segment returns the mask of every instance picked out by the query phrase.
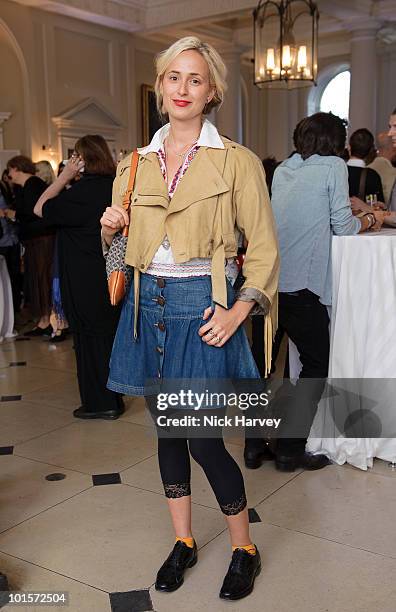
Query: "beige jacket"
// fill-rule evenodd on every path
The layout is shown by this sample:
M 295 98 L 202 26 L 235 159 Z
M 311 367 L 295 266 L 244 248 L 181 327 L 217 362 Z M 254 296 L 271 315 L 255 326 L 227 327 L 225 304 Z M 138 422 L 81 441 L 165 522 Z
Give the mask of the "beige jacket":
M 140 157 L 132 199 L 126 263 L 135 268 L 135 303 L 138 304 L 138 271 L 145 272 L 166 235 L 170 242 L 175 262 L 180 263 L 197 257 L 212 258 L 212 279 L 213 301 L 227 308 L 226 280 L 224 270 L 225 258 L 236 256 L 238 230 L 244 234 L 248 242 L 248 246 L 243 268 L 245 280 L 242 290 L 247 289 L 259 304 L 271 303 L 270 314 L 266 316 L 266 341 L 268 357 L 277 323 L 277 289 L 279 270 L 279 261 L 277 237 L 262 164 L 255 154 L 242 146 L 223 138 L 225 149 L 201 147 L 170 201 L 167 186 L 163 178 L 156 154 L 152 152 Z M 130 154 L 119 163 L 113 187 L 113 204 L 122 204 L 122 198 L 127 189 L 131 159 Z
M 390 200 L 391 193 L 396 180 L 396 168 L 394 168 L 389 160 L 383 157 L 379 156 L 367 167 L 372 168 L 380 175 L 382 183 L 385 200 L 385 204 L 388 205 Z

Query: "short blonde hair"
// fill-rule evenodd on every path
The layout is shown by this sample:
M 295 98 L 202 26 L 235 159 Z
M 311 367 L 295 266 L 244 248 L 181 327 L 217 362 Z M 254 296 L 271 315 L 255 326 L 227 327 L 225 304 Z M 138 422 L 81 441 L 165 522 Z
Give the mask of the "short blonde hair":
M 199 38 L 190 36 L 179 39 L 168 48 L 157 55 L 155 63 L 157 75 L 155 85 L 156 100 L 158 112 L 162 115 L 166 114 L 163 105 L 162 83 L 165 72 L 172 61 L 181 53 L 188 50 L 194 50 L 201 54 L 208 66 L 209 70 L 210 85 L 215 88 L 215 92 L 211 101 L 205 105 L 204 114 L 208 114 L 214 108 L 221 105 L 223 101 L 225 92 L 227 88 L 226 79 L 227 70 L 223 60 L 217 51 L 209 44 L 201 41 Z

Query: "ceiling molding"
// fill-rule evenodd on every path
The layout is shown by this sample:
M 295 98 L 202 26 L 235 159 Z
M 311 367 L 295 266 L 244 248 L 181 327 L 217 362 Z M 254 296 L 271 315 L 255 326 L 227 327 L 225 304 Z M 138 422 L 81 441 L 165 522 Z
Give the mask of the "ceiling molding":
M 258 0 L 10 0 L 23 5 L 76 18 L 82 20 L 141 35 L 161 43 L 172 39 L 174 33 L 182 31 L 185 35 L 193 32 L 218 44 L 233 43 L 245 45 L 247 40 L 246 33 L 251 37 L 252 12 Z M 316 0 L 321 14 L 320 25 L 320 33 L 360 29 L 371 27 L 379 30 L 395 23 L 396 13 L 396 0 Z
M 132 32 L 144 30 L 145 16 L 144 0 L 11 0 L 17 3 L 26 6 L 70 17 L 116 29 Z

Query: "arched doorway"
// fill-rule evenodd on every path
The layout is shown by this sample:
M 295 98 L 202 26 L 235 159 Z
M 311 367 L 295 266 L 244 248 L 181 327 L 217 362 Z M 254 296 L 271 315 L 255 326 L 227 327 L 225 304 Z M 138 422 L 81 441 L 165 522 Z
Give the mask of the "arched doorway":
M 26 155 L 31 155 L 31 138 L 29 106 L 30 108 L 28 76 L 26 64 L 20 47 L 14 35 L 6 23 L 0 18 L 0 55 L 2 59 L 2 73 L 0 81 L 0 112 L 11 114 L 3 125 L 3 144 L 4 150 L 1 158 L 8 156 L 6 151 L 20 151 Z

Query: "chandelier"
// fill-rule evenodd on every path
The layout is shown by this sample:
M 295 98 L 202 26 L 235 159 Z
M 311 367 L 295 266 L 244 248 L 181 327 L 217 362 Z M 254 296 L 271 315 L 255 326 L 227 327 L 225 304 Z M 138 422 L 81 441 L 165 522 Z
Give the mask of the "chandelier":
M 260 88 L 267 87 L 280 87 L 288 89 L 315 84 L 318 70 L 318 29 L 319 13 L 316 3 L 311 0 L 260 0 L 258 5 L 253 14 L 254 20 L 254 84 Z

